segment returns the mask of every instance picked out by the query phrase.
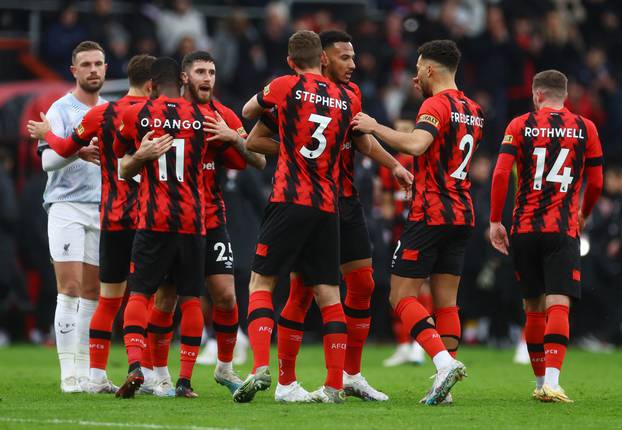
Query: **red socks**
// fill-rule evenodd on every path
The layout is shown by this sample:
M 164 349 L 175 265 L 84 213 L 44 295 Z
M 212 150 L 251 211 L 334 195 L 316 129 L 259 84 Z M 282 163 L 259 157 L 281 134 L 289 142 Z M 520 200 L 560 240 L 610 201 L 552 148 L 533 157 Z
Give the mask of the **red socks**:
M 300 277 L 297 277 L 290 280 L 290 294 L 279 318 L 277 336 L 278 344 L 279 376 L 278 380 L 281 385 L 288 385 L 296 380 L 296 360 L 303 338 L 305 317 L 313 299 L 313 292 L 311 288 L 305 287 Z
M 413 338 L 417 341 L 430 357 L 433 357 L 440 352 L 446 350 L 438 332 L 432 324 L 427 321 L 430 317 L 427 311 L 418 301 L 416 297 L 406 297 L 401 300 L 396 307 L 395 310 L 399 317 L 410 333 Z
M 148 339 L 148 331 L 147 333 L 145 345 L 145 349 L 143 350 L 143 354 L 141 362 L 141 367 L 151 369 L 153 369 L 152 357 L 152 353 Z M 151 312 L 154 307 L 155 298 L 155 294 L 151 296 L 151 297 L 148 303 L 147 313 L 148 319 L 151 314 Z M 148 324 L 147 327 L 148 330 Z
M 168 358 L 170 346 L 173 334 L 173 320 L 174 312 L 165 312 L 158 309 L 154 306 L 151 310 L 149 318 L 148 330 L 148 341 L 154 367 L 166 367 L 168 363 Z
M 106 369 L 109 354 L 112 328 L 116 315 L 122 305 L 123 297 L 109 298 L 100 296 L 97 306 L 90 323 L 89 342 L 90 368 L 95 368 L 104 370 Z
M 269 291 L 262 290 L 253 292 L 250 296 L 248 311 L 248 335 L 254 359 L 252 373 L 254 373 L 258 367 L 269 365 L 270 355 L 270 343 L 274 325 L 274 311 L 272 301 L 272 293 Z
M 362 350 L 369 333 L 371 318 L 370 309 L 371 299 L 375 285 L 374 280 L 372 275 L 373 271 L 371 267 L 364 267 L 350 272 L 343 276 L 346 286 L 346 293 L 345 302 L 343 308 L 346 318 L 347 330 L 348 336 L 344 367 L 345 372 L 351 375 L 355 375 L 359 373 L 361 368 Z
M 238 309 L 237 304 L 232 309 L 228 310 L 214 306 L 213 309 L 213 328 L 215 332 L 218 349 L 218 360 L 222 362 L 231 362 L 233 359 L 233 352 L 236 344 L 238 327 Z
M 545 355 L 543 343 L 546 324 L 546 314 L 542 312 L 526 312 L 526 321 L 524 329 L 524 334 L 531 363 L 534 374 L 537 377 L 544 377 L 545 373 Z
M 145 338 L 146 336 L 147 316 L 148 298 L 140 294 L 131 294 L 127 303 L 124 315 L 124 342 L 128 357 L 128 363 L 130 366 L 139 364 L 142 359 L 143 351 L 146 346 Z
M 192 375 L 193 369 L 199 350 L 201 343 L 201 339 L 204 323 L 201 305 L 199 298 L 193 298 L 186 301 L 181 304 L 181 322 L 180 326 L 181 330 L 180 362 L 180 378 L 190 380 Z
M 547 319 L 544 334 L 544 348 L 546 367 L 561 369 L 564 360 L 569 339 L 569 310 L 568 306 L 560 305 L 555 305 L 548 308 L 546 312 Z
M 344 313 L 341 303 L 337 303 L 320 309 L 322 315 L 323 325 L 323 342 L 327 372 L 325 385 L 339 390 L 343 388 L 343 375 L 345 356 L 348 336 Z
M 448 351 L 453 358 L 455 359 L 461 338 L 461 329 L 460 320 L 458 312 L 459 307 L 453 306 L 452 307 L 438 308 L 435 313 L 435 319 L 436 329 L 440 335 Z

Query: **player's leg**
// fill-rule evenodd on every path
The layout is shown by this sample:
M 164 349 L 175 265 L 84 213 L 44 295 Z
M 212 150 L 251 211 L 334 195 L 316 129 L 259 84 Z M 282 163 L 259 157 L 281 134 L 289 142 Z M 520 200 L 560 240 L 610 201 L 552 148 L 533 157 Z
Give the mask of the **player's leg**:
M 545 379 L 543 387 L 544 396 L 555 402 L 572 402 L 558 383 L 569 340 L 569 312 L 571 299 L 580 299 L 581 295 L 580 283 L 581 277 L 579 239 L 562 234 L 549 234 L 544 237 L 543 264 L 546 292 L 546 326 L 544 338 L 545 362 L 546 362 Z
M 198 397 L 191 386 L 191 380 L 195 363 L 200 347 L 202 334 L 204 326 L 204 321 L 200 298 L 204 288 L 205 258 L 205 238 L 200 235 L 181 235 L 176 235 L 176 256 L 171 273 L 179 298 L 181 314 L 180 331 L 181 336 L 180 355 L 180 371 L 176 386 L 176 396 L 190 398 Z
M 313 299 L 313 289 L 305 287 L 301 277 L 298 273 L 291 273 L 290 278 L 290 292 L 286 303 L 279 317 L 277 334 L 279 374 L 278 383 L 275 393 L 275 399 L 282 402 L 295 401 L 305 398 L 306 392 L 303 393 L 297 381 L 296 372 L 296 361 L 304 335 L 304 320 Z
M 151 353 L 151 358 L 153 366 L 153 376 L 154 382 L 152 387 L 152 392 L 155 396 L 162 397 L 171 397 L 175 396 L 175 391 L 168 368 L 168 360 L 170 347 L 173 335 L 173 321 L 174 313 L 177 302 L 177 294 L 175 286 L 169 282 L 165 282 L 165 284 L 161 285 L 154 296 L 154 302 L 149 314 L 148 326 L 147 330 L 148 338 L 148 348 Z
M 269 370 L 271 336 L 274 326 L 274 312 L 272 300 L 272 293 L 276 285 L 279 273 L 289 270 L 298 257 L 311 230 L 299 226 L 312 226 L 316 212 L 309 208 L 292 204 L 270 203 L 266 209 L 253 262 L 249 286 L 248 327 L 248 335 L 253 355 L 253 369 L 244 382 L 235 392 L 233 398 L 237 402 L 250 402 L 258 391 L 267 389 L 271 384 L 271 376 Z
M 88 392 L 100 393 L 115 392 L 117 388 L 109 380 L 106 372 L 113 324 L 122 303 L 127 283 L 134 233 L 133 229 L 113 232 L 101 231 L 99 245 L 100 267 L 99 273 L 100 287 L 100 295 L 96 309 L 92 317 L 89 329 L 89 379 Z
M 148 318 L 148 304 L 150 299 L 164 279 L 165 274 L 169 273 L 176 255 L 176 243 L 173 234 L 140 230 L 135 233 L 132 251 L 130 274 L 128 280 L 130 295 L 124 314 L 124 342 L 128 358 L 128 375 L 125 382 L 116 393 L 116 397 L 132 398 L 145 380 L 141 370 L 141 363 L 146 345 Z
M 461 336 L 461 331 L 460 320 L 456 301 L 460 277 L 449 274 L 432 274 L 430 285 L 435 309 L 434 316 L 436 328 L 448 352 L 455 358 L 457 354 Z
M 83 278 L 84 241 L 85 233 L 83 225 L 77 221 L 72 206 L 65 203 L 56 203 L 51 205 L 48 216 L 48 231 L 50 256 L 53 262 L 58 294 L 54 318 L 56 344 L 61 373 L 61 392 L 72 393 L 82 391 L 77 379 L 76 368 L 77 330 L 76 330 L 80 288 Z
M 464 365 L 453 358 L 446 349 L 430 315 L 426 309 L 417 298 L 421 288 L 427 277 L 437 268 L 441 268 L 438 262 L 443 262 L 439 255 L 440 249 L 444 247 L 445 240 L 448 235 L 444 228 L 431 227 L 421 222 L 408 222 L 393 257 L 391 282 L 390 303 L 413 337 L 422 347 L 431 358 L 437 370 L 437 375 L 430 391 L 424 399 L 425 403 L 433 405 L 444 401 L 453 385 L 467 374 Z
M 545 366 L 545 358 L 544 339 L 546 320 L 544 295 L 545 291 L 545 282 L 542 262 L 541 235 L 537 233 L 515 234 L 511 236 L 512 255 L 516 277 L 521 290 L 521 294 L 523 298 L 526 318 L 524 332 L 532 369 L 536 380 L 536 384 L 532 396 L 535 400 L 542 400 L 542 387 L 544 382 Z
M 234 279 L 233 274 L 222 273 L 224 274 L 214 274 L 207 277 L 208 290 L 213 303 L 212 313 L 213 317 L 213 326 L 216 337 L 218 352 L 218 356 L 214 374 L 215 381 L 228 388 L 232 394 L 241 385 L 242 381 L 238 375 L 233 371 L 233 357 L 238 331 L 238 310 L 235 293 Z

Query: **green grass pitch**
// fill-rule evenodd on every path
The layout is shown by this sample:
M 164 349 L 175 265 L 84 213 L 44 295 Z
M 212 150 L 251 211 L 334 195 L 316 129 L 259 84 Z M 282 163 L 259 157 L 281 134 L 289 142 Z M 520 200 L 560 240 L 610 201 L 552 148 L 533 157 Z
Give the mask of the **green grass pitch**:
M 433 367 L 429 361 L 421 367 L 408 366 L 386 369 L 379 363 L 392 352 L 392 347 L 368 345 L 364 353 L 364 374 L 373 385 L 387 393 L 392 398 L 387 403 L 370 403 L 351 398 L 343 405 L 306 404 L 302 405 L 281 405 L 273 401 L 273 388 L 268 392 L 260 392 L 252 404 L 234 404 L 225 388 L 218 385 L 212 379 L 213 366 L 196 366 L 193 386 L 200 395 L 199 399 L 160 399 L 141 395 L 132 400 L 120 400 L 111 395 L 61 394 L 58 385 L 58 367 L 55 349 L 26 346 L 17 346 L 0 350 L 0 429 L 80 429 L 123 428 L 175 430 L 235 429 L 393 429 L 511 429 L 563 428 L 598 429 L 622 428 L 622 351 L 607 355 L 595 355 L 571 349 L 568 354 L 561 382 L 575 404 L 541 404 L 530 399 L 534 379 L 529 367 L 511 364 L 512 352 L 473 348 L 462 348 L 459 358 L 467 365 L 469 377 L 454 388 L 454 406 L 428 407 L 417 403 L 430 386 Z M 322 383 L 324 374 L 323 353 L 321 347 L 304 345 L 299 359 L 298 378 L 308 390 L 315 389 Z M 109 375 L 120 384 L 126 371 L 125 354 L 118 345 L 111 353 Z M 177 347 L 171 351 L 171 372 L 177 374 Z M 249 369 L 248 364 L 239 369 L 243 377 Z

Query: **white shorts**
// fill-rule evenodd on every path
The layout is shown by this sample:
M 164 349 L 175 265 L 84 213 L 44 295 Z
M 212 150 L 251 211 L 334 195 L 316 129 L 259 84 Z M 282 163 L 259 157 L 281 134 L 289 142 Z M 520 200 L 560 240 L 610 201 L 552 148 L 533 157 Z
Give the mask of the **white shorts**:
M 100 229 L 99 204 L 94 203 L 57 202 L 51 205 L 48 214 L 48 233 L 50 254 L 53 261 L 58 262 L 82 262 L 99 267 L 99 251 Z

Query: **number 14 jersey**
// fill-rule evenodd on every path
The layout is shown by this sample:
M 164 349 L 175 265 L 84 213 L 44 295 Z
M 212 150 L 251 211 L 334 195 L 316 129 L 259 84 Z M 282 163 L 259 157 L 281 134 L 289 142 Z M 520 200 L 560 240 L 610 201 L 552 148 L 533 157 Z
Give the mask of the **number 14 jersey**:
M 461 91 L 450 89 L 438 93 L 424 101 L 418 113 L 415 128 L 427 131 L 435 138 L 424 154 L 415 158 L 413 169 L 414 177 L 412 189 L 413 198 L 408 221 L 420 221 L 430 225 L 474 225 L 473 206 L 470 193 L 471 184 L 467 174 L 472 156 L 482 139 L 484 119 L 479 105 L 465 96 Z
M 203 130 L 203 122 L 206 115 L 214 115 L 209 111 L 182 98 L 160 97 L 132 107 L 125 112 L 119 129 L 115 151 L 119 157 L 125 152 L 131 155 L 139 147 L 142 138 L 149 130 L 155 130 L 153 138 L 169 133 L 174 139 L 172 148 L 158 159 L 146 162 L 142 170 L 138 196 L 139 208 L 137 228 L 141 230 L 190 234 L 205 234 L 205 223 L 204 180 L 203 163 L 206 157 L 207 145 L 205 141 L 206 135 Z

